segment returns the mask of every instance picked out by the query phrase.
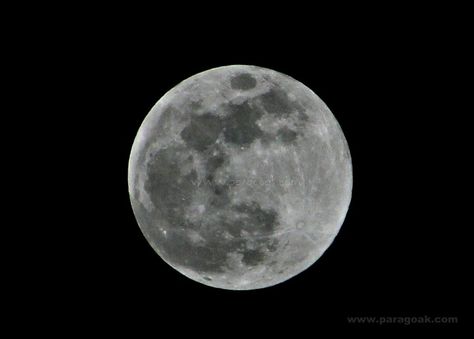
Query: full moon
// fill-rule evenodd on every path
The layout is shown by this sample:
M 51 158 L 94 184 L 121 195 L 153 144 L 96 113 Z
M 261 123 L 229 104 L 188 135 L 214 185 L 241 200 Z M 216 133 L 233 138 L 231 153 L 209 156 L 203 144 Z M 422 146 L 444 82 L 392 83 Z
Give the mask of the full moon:
M 208 70 L 188 78 L 167 92 L 154 106 L 144 120 L 134 140 L 129 161 L 128 177 L 129 191 L 132 207 L 139 226 L 150 245 L 165 262 L 190 279 L 212 287 L 234 290 L 248 290 L 269 287 L 283 282 L 305 270 L 317 261 L 334 240 L 345 218 L 351 200 L 352 184 L 352 163 L 347 142 L 337 121 L 323 101 L 305 85 L 287 75 L 265 68 L 243 65 L 233 65 Z

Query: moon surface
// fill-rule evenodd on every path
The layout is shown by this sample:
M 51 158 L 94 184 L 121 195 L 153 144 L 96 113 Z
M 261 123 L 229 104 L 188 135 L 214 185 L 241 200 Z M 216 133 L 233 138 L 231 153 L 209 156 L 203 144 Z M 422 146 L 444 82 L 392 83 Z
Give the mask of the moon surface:
M 348 145 L 338 122 L 323 101 L 305 85 L 286 75 L 269 69 L 253 66 L 234 65 L 211 69 L 195 75 L 178 84 L 160 99 L 145 118 L 133 143 L 129 162 L 128 181 L 132 207 L 138 223 L 148 242 L 164 261 L 189 278 L 212 287 L 235 290 L 246 290 L 264 288 L 283 282 L 305 270 L 317 260 L 331 244 L 343 223 L 351 200 L 352 184 L 352 165 Z

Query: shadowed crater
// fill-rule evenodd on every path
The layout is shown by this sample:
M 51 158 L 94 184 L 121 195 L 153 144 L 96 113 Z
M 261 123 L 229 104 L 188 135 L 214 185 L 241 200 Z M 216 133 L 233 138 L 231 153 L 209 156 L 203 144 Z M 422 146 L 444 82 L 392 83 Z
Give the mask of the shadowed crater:
M 231 79 L 231 87 L 234 89 L 247 90 L 251 89 L 255 87 L 257 83 L 255 78 L 251 77 L 253 76 L 247 73 L 243 73 L 236 76 Z

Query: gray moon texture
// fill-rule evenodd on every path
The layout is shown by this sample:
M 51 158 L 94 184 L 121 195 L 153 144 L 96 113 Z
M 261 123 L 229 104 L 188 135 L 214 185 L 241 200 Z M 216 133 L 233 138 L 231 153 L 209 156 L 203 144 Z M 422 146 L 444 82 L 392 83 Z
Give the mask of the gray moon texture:
M 343 223 L 350 203 L 352 190 L 352 164 L 348 145 L 338 122 L 325 104 L 314 92 L 297 80 L 276 71 L 255 66 L 233 65 L 211 69 L 195 75 L 178 84 L 160 99 L 145 118 L 134 140 L 129 161 L 128 182 L 132 207 L 139 226 L 150 245 L 165 262 L 187 277 L 205 285 L 229 290 L 248 290 L 269 287 L 283 282 L 305 270 L 318 260 L 333 241 Z

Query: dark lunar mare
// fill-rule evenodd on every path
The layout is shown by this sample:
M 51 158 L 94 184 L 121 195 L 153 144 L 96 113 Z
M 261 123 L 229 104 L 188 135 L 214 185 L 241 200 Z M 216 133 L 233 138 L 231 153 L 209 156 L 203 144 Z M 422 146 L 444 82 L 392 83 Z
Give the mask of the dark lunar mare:
M 224 135 L 225 141 L 240 146 L 249 146 L 256 139 L 262 136 L 263 132 L 256 123 L 263 115 L 264 113 L 258 106 L 254 106 L 250 100 L 248 100 L 241 104 L 230 104 L 224 108 L 228 113 L 224 121 Z
M 238 218 L 231 218 L 227 215 L 223 215 L 219 224 L 214 225 L 212 229 L 203 228 L 200 223 L 191 223 L 184 217 L 187 209 L 190 205 L 192 192 L 196 189 L 197 175 L 193 169 L 188 175 L 181 176 L 176 154 L 186 150 L 180 147 L 168 147 L 155 153 L 149 162 L 147 169 L 148 179 L 145 184 L 145 189 L 149 194 L 156 208 L 154 212 L 155 220 L 166 220 L 168 224 L 166 228 L 167 234 L 156 232 L 156 228 L 152 220 L 144 220 L 145 226 L 150 233 L 155 227 L 154 238 L 158 240 L 157 244 L 165 259 L 172 263 L 192 268 L 198 272 L 209 273 L 223 272 L 227 264 L 226 259 L 228 254 L 233 252 L 242 254 L 244 263 L 251 266 L 259 263 L 265 256 L 265 247 L 270 251 L 275 249 L 275 241 L 263 238 L 259 239 L 255 249 L 246 248 L 246 239 L 242 237 L 242 230 L 250 234 L 260 236 L 270 235 L 277 225 L 277 213 L 272 210 L 265 210 L 260 207 L 257 202 L 233 206 L 227 196 L 229 187 L 218 193 L 216 184 L 211 197 L 222 203 L 218 206 L 209 206 L 202 219 L 206 219 L 206 213 L 212 212 L 219 209 L 232 209 L 238 213 Z M 225 161 L 225 156 L 220 154 L 213 157 L 209 157 L 207 162 L 208 176 L 212 175 Z M 189 229 L 197 232 L 206 240 L 205 244 L 193 243 L 188 236 Z M 231 241 L 223 236 L 225 230 L 235 237 Z
M 242 73 L 237 75 L 231 79 L 231 87 L 234 89 L 244 90 L 248 90 L 253 88 L 256 86 L 257 82 L 256 80 L 251 74 L 247 73 Z
M 191 115 L 191 122 L 181 131 L 181 136 L 188 146 L 196 150 L 201 152 L 205 150 L 216 141 L 222 129 L 222 121 L 215 116 L 209 113 L 201 115 Z

